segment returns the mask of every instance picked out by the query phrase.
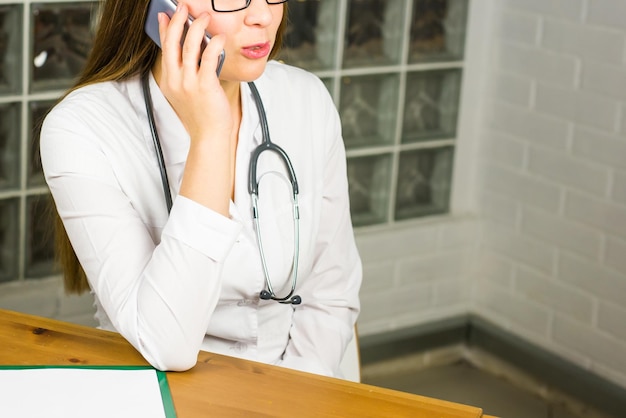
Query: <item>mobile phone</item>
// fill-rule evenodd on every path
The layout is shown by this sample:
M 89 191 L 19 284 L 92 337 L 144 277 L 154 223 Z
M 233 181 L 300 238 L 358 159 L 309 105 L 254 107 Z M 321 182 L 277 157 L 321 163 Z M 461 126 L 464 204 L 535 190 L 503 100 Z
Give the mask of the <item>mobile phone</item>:
M 146 21 L 144 27 L 146 33 L 161 49 L 157 15 L 162 12 L 166 13 L 171 18 L 175 11 L 178 4 L 176 0 L 151 0 L 148 9 Z M 225 52 L 223 49 L 218 58 L 218 64 L 216 70 L 217 75 L 219 76 L 225 59 Z M 190 16 L 185 25 L 181 41 L 181 45 L 185 38 L 189 26 L 194 19 Z M 205 32 L 205 36 L 202 42 L 200 54 L 202 53 L 210 40 L 209 34 Z

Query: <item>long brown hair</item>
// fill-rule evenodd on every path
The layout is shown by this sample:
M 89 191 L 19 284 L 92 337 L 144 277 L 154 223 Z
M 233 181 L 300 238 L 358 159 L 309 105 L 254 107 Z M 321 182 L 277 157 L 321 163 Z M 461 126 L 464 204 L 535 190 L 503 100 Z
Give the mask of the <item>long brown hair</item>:
M 145 74 L 152 68 L 160 50 L 144 32 L 144 25 L 150 0 L 102 0 L 100 7 L 100 19 L 94 40 L 93 46 L 85 66 L 76 83 L 66 94 L 81 87 L 98 82 L 124 80 L 139 74 Z M 56 255 L 64 273 L 64 286 L 66 292 L 79 294 L 90 290 L 86 275 L 76 256 L 56 207 L 53 207 Z M 269 59 L 276 58 L 280 49 L 287 24 L 287 3 L 284 3 L 283 18 L 278 30 L 275 43 Z

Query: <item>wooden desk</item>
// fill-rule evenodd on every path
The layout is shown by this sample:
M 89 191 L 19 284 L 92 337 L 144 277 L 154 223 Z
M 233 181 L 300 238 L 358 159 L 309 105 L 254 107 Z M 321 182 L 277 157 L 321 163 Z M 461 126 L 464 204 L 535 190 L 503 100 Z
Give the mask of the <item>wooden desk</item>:
M 213 416 L 218 417 L 284 416 L 345 417 L 385 417 L 456 418 L 483 417 L 481 409 L 387 389 L 304 373 L 283 368 L 205 352 L 201 352 L 196 366 L 188 372 L 168 372 L 167 376 L 177 415 L 181 418 Z M 142 357 L 120 334 L 4 310 L 0 310 L 0 365 L 148 365 Z

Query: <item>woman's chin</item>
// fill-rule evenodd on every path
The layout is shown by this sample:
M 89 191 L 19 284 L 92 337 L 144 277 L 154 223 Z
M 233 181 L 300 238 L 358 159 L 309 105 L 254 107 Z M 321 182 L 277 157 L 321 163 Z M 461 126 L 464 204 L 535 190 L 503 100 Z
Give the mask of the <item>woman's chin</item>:
M 234 69 L 227 68 L 225 65 L 220 77 L 221 80 L 228 81 L 249 82 L 257 80 L 263 73 L 267 65 L 267 61 L 264 60 L 263 62 L 256 62 L 252 64 L 244 65 Z

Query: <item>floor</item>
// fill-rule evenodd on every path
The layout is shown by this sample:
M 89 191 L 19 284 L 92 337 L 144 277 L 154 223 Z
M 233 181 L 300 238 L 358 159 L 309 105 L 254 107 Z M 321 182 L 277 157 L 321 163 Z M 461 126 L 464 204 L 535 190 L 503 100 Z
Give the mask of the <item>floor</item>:
M 363 383 L 403 391 L 474 406 L 481 407 L 485 414 L 506 418 L 593 418 L 607 417 L 596 412 L 591 411 L 580 405 L 572 406 L 546 401 L 540 396 L 517 386 L 503 378 L 482 370 L 465 360 L 461 359 L 448 364 L 424 368 L 417 370 L 402 370 L 397 368 L 391 373 L 380 373 L 384 368 L 379 367 L 373 372 L 365 367 L 363 371 Z

